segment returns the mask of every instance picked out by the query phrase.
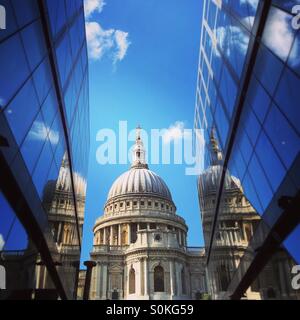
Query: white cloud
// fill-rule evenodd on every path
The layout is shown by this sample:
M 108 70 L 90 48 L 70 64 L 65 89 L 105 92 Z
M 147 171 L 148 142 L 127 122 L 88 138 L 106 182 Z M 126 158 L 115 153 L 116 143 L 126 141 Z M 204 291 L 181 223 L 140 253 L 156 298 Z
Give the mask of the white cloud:
M 87 22 L 86 25 L 86 32 L 88 47 L 89 55 L 91 59 L 97 60 L 101 59 L 105 52 L 106 52 L 111 49 L 114 45 L 114 32 L 116 32 L 112 29 L 107 30 L 103 30 L 99 23 L 95 22 Z
M 46 140 L 48 136 L 48 138 L 52 144 L 56 145 L 59 141 L 59 133 L 46 127 L 42 122 L 37 121 L 35 122 L 34 122 L 33 126 L 29 134 L 30 139 L 35 140 Z
M 0 234 L 0 252 L 4 247 L 5 242 L 2 235 L 3 234 Z
M 98 22 L 86 22 L 86 33 L 88 46 L 89 56 L 92 60 L 100 60 L 106 53 L 112 55 L 114 65 L 117 61 L 122 61 L 126 55 L 130 43 L 128 39 L 128 33 L 120 30 L 116 30 L 112 29 L 104 30 Z
M 110 55 L 115 65 L 118 61 L 122 61 L 126 55 L 128 49 L 130 45 L 129 36 L 128 32 L 111 28 L 112 29 L 103 29 L 98 21 L 90 21 L 89 19 L 95 11 L 100 12 L 102 11 L 105 4 L 104 0 L 85 0 L 85 15 L 87 20 L 86 25 L 86 35 L 88 48 L 89 58 L 92 60 L 99 60 L 106 54 Z
M 85 17 L 88 18 L 96 11 L 99 13 L 101 13 L 106 3 L 105 4 L 104 0 L 85 0 L 84 3 Z
M 280 10 L 276 9 L 272 9 L 270 13 L 263 37 L 263 41 L 269 49 L 275 53 L 278 57 L 285 61 L 289 55 L 294 39 L 294 32 L 291 26 L 291 19 L 290 15 Z M 291 53 L 290 59 L 293 64 L 296 60 L 299 61 L 299 47 L 296 43 Z M 298 38 L 294 41 L 298 42 Z
M 187 136 L 186 135 L 185 130 L 185 126 L 184 122 L 180 121 L 178 121 L 173 124 L 166 130 L 162 138 L 163 139 L 163 143 L 167 144 L 173 141 L 175 142 L 182 139 Z
M 126 55 L 128 48 L 130 45 L 131 44 L 128 39 L 128 33 L 120 30 L 116 30 L 115 33 L 115 40 L 117 48 L 117 50 L 115 56 L 115 61 L 122 61 Z

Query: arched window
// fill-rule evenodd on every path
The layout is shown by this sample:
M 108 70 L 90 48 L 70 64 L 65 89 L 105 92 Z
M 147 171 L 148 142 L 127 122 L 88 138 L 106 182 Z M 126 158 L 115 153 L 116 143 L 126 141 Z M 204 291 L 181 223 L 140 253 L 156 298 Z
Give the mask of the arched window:
M 129 294 L 134 294 L 135 292 L 135 271 L 132 267 L 129 273 Z
M 156 266 L 154 270 L 154 291 L 157 292 L 164 292 L 164 269 L 160 266 Z
M 183 267 L 181 271 L 181 276 L 182 290 L 182 294 L 185 295 L 186 295 L 186 286 L 185 271 Z

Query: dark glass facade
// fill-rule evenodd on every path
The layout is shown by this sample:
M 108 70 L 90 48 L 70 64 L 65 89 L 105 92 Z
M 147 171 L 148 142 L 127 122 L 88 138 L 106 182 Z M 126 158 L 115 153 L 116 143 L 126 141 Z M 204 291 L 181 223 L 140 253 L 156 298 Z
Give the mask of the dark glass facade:
M 210 133 L 214 129 L 219 147 L 223 155 L 222 160 L 223 174 L 219 174 L 218 189 L 214 203 L 214 216 L 210 238 L 206 243 L 208 267 L 215 248 L 218 215 L 223 198 L 226 172 L 237 178 L 240 182 L 246 197 L 261 218 L 260 224 L 256 229 L 249 244 L 249 250 L 253 253 L 249 259 L 248 255 L 230 274 L 228 289 L 233 298 L 241 298 L 247 288 L 253 284 L 257 276 L 280 248 L 286 250 L 294 264 L 300 264 L 299 188 L 300 184 L 300 114 L 298 94 L 300 86 L 300 31 L 292 28 L 292 8 L 300 1 L 228 0 L 206 0 L 204 6 L 200 51 L 196 105 L 195 127 L 204 130 L 205 142 L 205 170 L 211 166 Z M 283 271 L 291 276 L 291 264 Z
M 6 9 L 6 29 L 0 31 L 0 176 L 0 265 L 4 266 L 6 275 L 5 291 L 1 291 L 1 298 L 19 297 L 36 298 L 49 296 L 64 299 L 71 299 L 75 297 L 79 269 L 89 147 L 89 101 L 88 64 L 84 14 L 82 0 L 1 0 L 0 4 Z

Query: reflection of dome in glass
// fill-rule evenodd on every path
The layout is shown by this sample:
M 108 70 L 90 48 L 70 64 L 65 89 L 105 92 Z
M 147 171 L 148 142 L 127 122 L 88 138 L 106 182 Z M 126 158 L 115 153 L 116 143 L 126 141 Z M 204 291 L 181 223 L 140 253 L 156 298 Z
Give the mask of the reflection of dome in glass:
M 66 157 L 66 155 L 63 160 L 62 165 L 60 169 L 59 176 L 57 181 L 56 188 L 63 191 L 69 192 L 72 190 L 71 185 L 71 176 L 68 161 Z M 75 172 L 74 172 L 73 179 L 74 177 L 75 191 L 76 194 L 84 197 L 86 193 L 86 185 L 87 185 L 86 181 L 79 173 Z
M 214 165 L 212 166 L 211 166 L 201 174 L 198 181 L 199 185 L 199 186 L 203 191 L 205 193 L 216 192 L 219 186 L 220 181 L 223 169 L 221 165 Z M 241 184 L 239 179 L 235 177 L 230 175 L 229 171 L 227 170 L 226 172 L 224 184 L 224 188 L 228 190 L 229 189 L 237 189 L 235 188 L 242 189 Z
M 207 194 L 212 192 L 216 193 L 219 187 L 223 170 L 222 161 L 223 156 L 221 150 L 219 149 L 217 140 L 215 136 L 215 131 L 213 127 L 210 136 L 210 147 L 209 145 L 211 160 L 211 165 L 199 176 L 198 181 L 198 185 L 202 193 L 203 194 Z M 228 190 L 229 189 L 238 189 L 242 190 L 241 183 L 239 179 L 231 175 L 227 169 L 226 171 L 224 183 L 224 189 Z
M 109 192 L 108 196 L 108 200 L 114 197 L 122 195 L 141 193 L 145 194 L 154 195 L 173 201 L 172 200 L 171 194 L 167 186 L 163 180 L 156 174 L 148 169 L 135 167 L 131 169 L 120 176 L 113 184 Z

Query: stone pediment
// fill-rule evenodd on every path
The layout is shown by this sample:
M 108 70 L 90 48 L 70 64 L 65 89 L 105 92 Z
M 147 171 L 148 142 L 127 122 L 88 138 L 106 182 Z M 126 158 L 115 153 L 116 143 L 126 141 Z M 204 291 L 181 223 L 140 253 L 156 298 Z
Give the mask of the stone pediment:
M 114 263 L 115 264 L 111 264 L 109 267 L 109 271 L 113 273 L 116 273 L 123 272 L 123 268 L 120 264 Z

